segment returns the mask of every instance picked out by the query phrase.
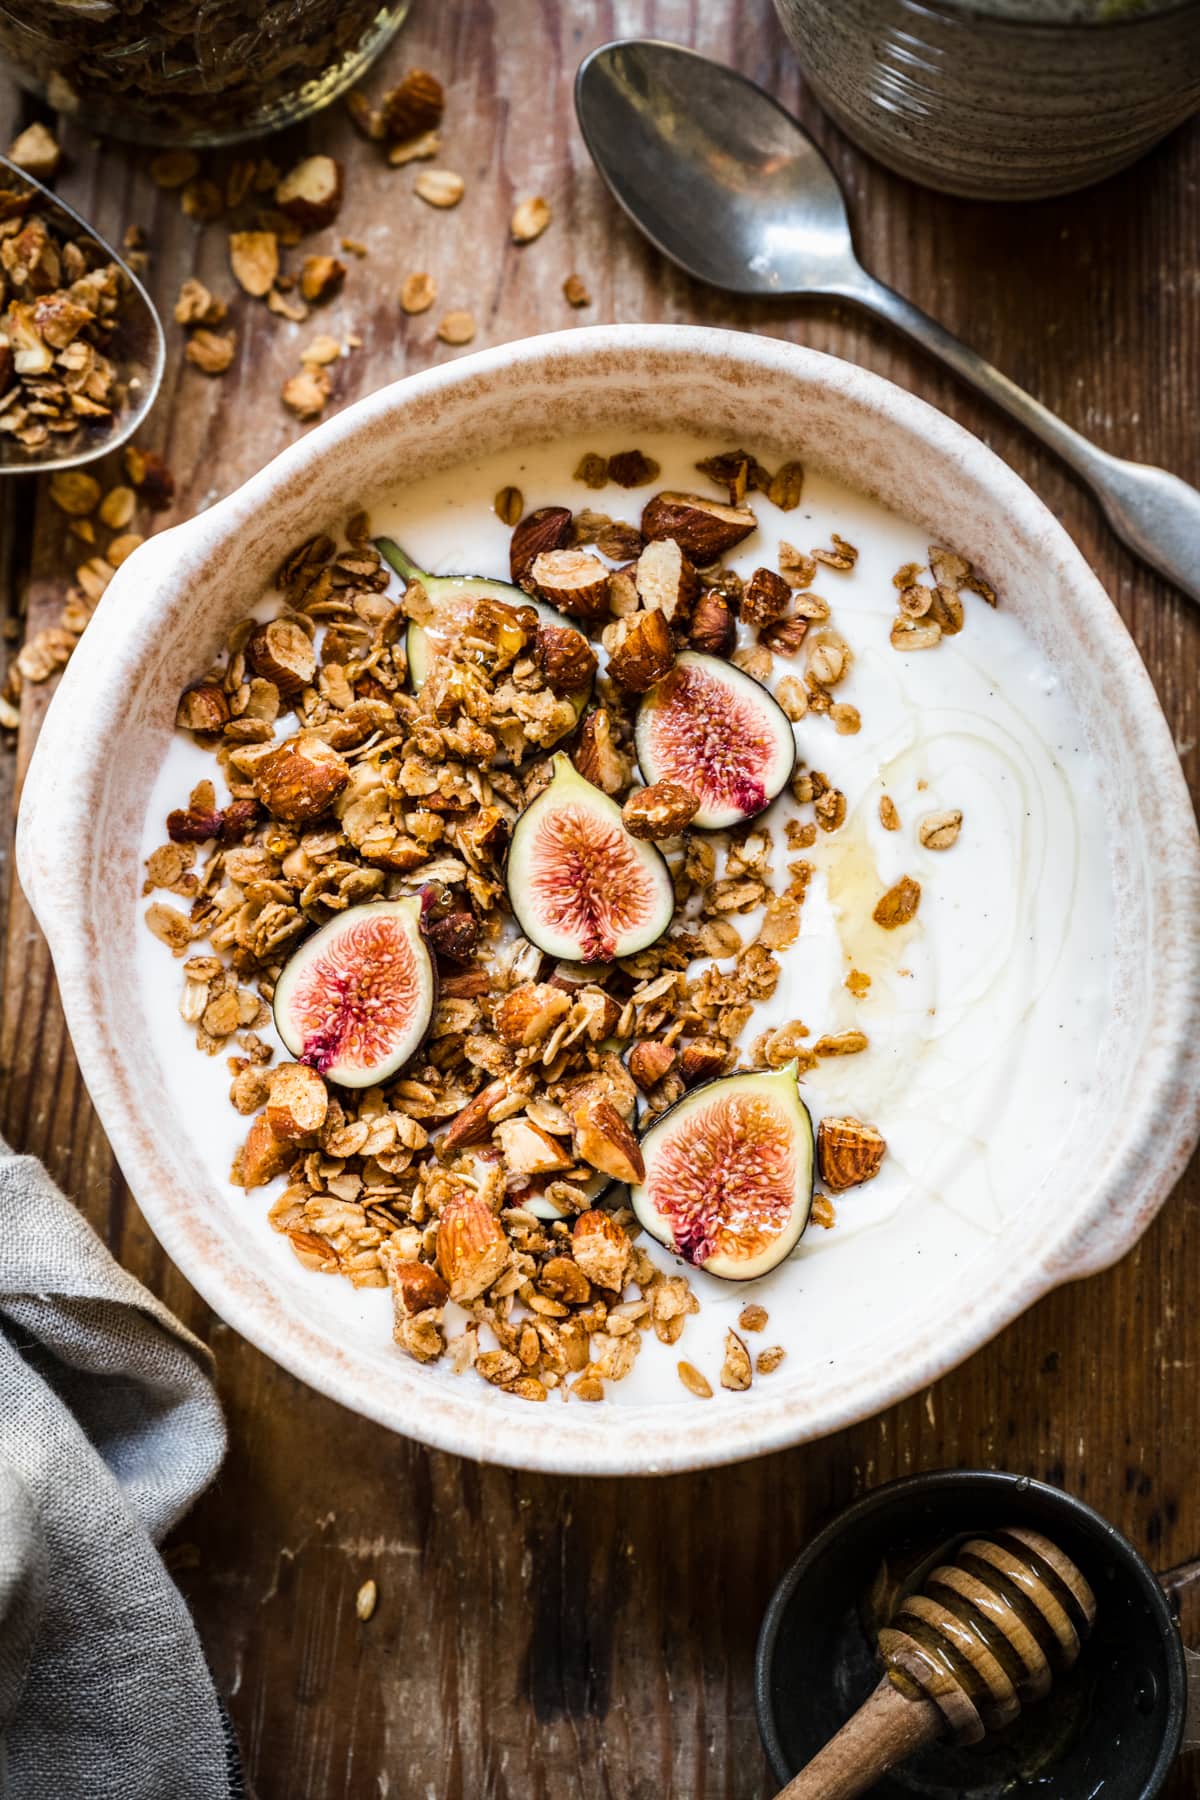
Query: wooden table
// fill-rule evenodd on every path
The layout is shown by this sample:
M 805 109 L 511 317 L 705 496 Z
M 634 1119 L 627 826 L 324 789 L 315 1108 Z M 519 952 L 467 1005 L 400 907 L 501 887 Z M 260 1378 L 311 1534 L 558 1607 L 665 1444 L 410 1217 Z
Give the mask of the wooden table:
M 1172 1582 L 1190 1638 L 1200 1641 L 1200 1484 L 1196 1480 L 1200 1251 L 1195 1167 L 1133 1255 L 1107 1274 L 1051 1295 L 954 1374 L 899 1407 L 816 1445 L 714 1473 L 656 1481 L 559 1480 L 479 1467 L 390 1436 L 304 1388 L 212 1316 L 156 1245 L 123 1182 L 84 1091 L 63 1025 L 47 952 L 15 882 L 8 891 L 0 1049 L 0 1126 L 10 1141 L 41 1156 L 126 1264 L 214 1346 L 232 1440 L 223 1475 L 176 1535 L 170 1554 L 239 1729 L 259 1800 L 364 1800 L 368 1796 L 745 1799 L 770 1793 L 750 1698 L 753 1640 L 772 1582 L 817 1525 L 864 1489 L 911 1470 L 954 1464 L 1002 1466 L 1058 1482 L 1106 1511 Z M 336 109 L 270 149 L 280 162 L 309 142 L 346 159 L 348 197 L 336 230 L 369 243 L 337 304 L 302 328 L 238 298 L 239 360 L 220 381 L 180 366 L 181 333 L 169 324 L 172 364 L 146 441 L 162 447 L 179 480 L 178 518 L 230 490 L 298 434 L 277 393 L 314 330 L 357 331 L 364 343 L 338 370 L 338 405 L 452 353 L 433 337 L 442 302 L 476 312 L 481 345 L 593 320 L 687 320 L 737 326 L 835 351 L 914 389 L 978 433 L 1036 487 L 1096 566 L 1144 653 L 1190 776 L 1200 779 L 1200 613 L 1123 553 L 1090 501 L 1050 456 L 893 336 L 838 308 L 743 304 L 692 285 L 649 253 L 603 193 L 574 126 L 570 81 L 580 55 L 619 31 L 683 39 L 762 80 L 810 126 L 844 180 L 865 262 L 1106 447 L 1200 480 L 1200 129 L 1194 122 L 1124 176 L 1081 196 L 1019 209 L 955 201 L 905 185 L 855 152 L 808 99 L 766 0 L 624 0 L 622 5 L 422 0 L 371 86 L 415 63 L 441 74 L 451 94 L 441 161 L 465 175 L 468 195 L 456 213 L 434 213 L 409 196 L 412 171 L 389 171 Z M 185 274 L 231 293 L 222 227 L 200 231 L 148 180 L 145 155 L 70 131 L 63 191 L 118 242 L 129 221 L 144 225 L 153 251 L 152 285 L 166 316 Z M 0 590 L 22 630 L 56 622 L 67 566 L 61 517 L 29 482 L 0 489 Z M 2 764 L 8 822 L 50 690 L 27 689 L 16 750 Z M 506 241 L 513 200 L 540 191 L 555 208 L 548 234 L 522 251 Z M 442 290 L 433 312 L 406 320 L 396 301 L 402 276 L 430 269 Z M 379 1608 L 367 1626 L 355 1618 L 354 1593 L 368 1575 L 378 1580 Z M 593 305 L 574 314 L 560 292 L 570 270 L 584 275 Z M 0 85 L 0 129 L 29 108 Z M 1171 1796 L 1200 1795 L 1196 1768 L 1175 1774 Z

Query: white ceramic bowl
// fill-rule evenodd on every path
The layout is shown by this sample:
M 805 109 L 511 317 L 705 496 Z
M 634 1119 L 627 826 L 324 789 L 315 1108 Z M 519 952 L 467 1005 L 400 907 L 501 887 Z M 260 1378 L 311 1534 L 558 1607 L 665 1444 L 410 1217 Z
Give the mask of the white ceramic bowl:
M 1169 1191 L 1196 1139 L 1200 862 L 1195 824 L 1170 735 L 1135 647 L 1095 578 L 1051 514 L 1003 463 L 966 432 L 906 392 L 846 363 L 773 339 L 670 326 L 614 327 L 564 333 L 492 349 L 387 387 L 312 432 L 226 500 L 139 550 L 114 579 L 50 709 L 26 784 L 18 841 L 21 877 L 52 948 L 69 1027 L 90 1092 L 128 1181 L 161 1243 L 209 1303 L 237 1330 L 305 1381 L 379 1423 L 471 1457 L 563 1472 L 640 1473 L 716 1465 L 817 1437 L 902 1398 L 957 1363 L 1055 1284 L 1105 1267 L 1131 1247 Z M 509 443 L 558 435 L 566 421 L 572 434 L 616 426 L 637 433 L 666 428 L 792 451 L 942 536 L 985 569 L 1004 571 L 1004 595 L 1056 667 L 1101 764 L 1114 858 L 1113 1045 L 1088 1111 L 1058 1147 L 1045 1198 L 973 1268 L 956 1267 L 898 1305 L 869 1344 L 820 1368 L 792 1358 L 770 1381 L 704 1406 L 527 1406 L 472 1379 L 421 1369 L 392 1347 L 377 1317 L 369 1333 L 348 1325 L 323 1298 L 330 1280 L 270 1261 L 262 1203 L 223 1192 L 170 1099 L 151 1045 L 146 996 L 132 982 L 142 832 L 150 785 L 170 740 L 177 696 L 294 543 L 405 479 Z

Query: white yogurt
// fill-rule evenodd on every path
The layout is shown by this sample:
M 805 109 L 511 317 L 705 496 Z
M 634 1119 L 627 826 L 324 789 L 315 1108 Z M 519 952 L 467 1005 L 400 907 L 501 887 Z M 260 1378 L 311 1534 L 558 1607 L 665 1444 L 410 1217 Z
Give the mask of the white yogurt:
M 795 727 L 799 754 L 847 795 L 847 823 L 805 852 L 788 852 L 781 828 L 793 805 L 785 794 L 766 817 L 776 830 L 775 885 L 785 887 L 788 855 L 804 855 L 817 866 L 776 995 L 758 1008 L 746 1036 L 800 1017 L 816 1036 L 858 1027 L 870 1040 L 865 1053 L 824 1061 L 803 1080 L 812 1114 L 849 1112 L 876 1123 L 890 1146 L 878 1179 L 837 1199 L 834 1229 L 810 1228 L 790 1262 L 760 1281 L 739 1286 L 692 1273 L 701 1308 L 674 1350 L 648 1339 L 632 1377 L 609 1388 L 613 1401 L 693 1404 L 674 1373 L 682 1354 L 717 1382 L 724 1333 L 749 1298 L 768 1308 L 769 1325 L 751 1348 L 780 1343 L 791 1358 L 820 1364 L 887 1332 L 901 1284 L 940 1285 L 1036 1204 L 1049 1148 L 1064 1136 L 1094 1082 L 1109 1005 L 1107 953 L 1112 931 L 1111 879 L 1095 765 L 1053 669 L 1004 604 L 1003 570 L 988 571 L 1001 591 L 998 611 L 965 593 L 966 628 L 931 651 L 900 654 L 889 646 L 897 567 L 926 561 L 928 539 L 915 527 L 844 487 L 812 475 L 799 508 L 785 515 L 754 494 L 759 530 L 731 561 L 742 574 L 776 562 L 781 538 L 806 551 L 838 532 L 860 551 L 851 574 L 822 569 L 815 584 L 856 657 L 836 696 L 860 709 L 862 731 L 839 737 L 828 719 L 811 715 Z M 473 572 L 506 578 L 509 531 L 490 510 L 495 491 L 513 482 L 529 507 L 559 503 L 635 520 L 650 490 L 592 492 L 569 478 L 582 450 L 616 451 L 630 444 L 600 435 L 584 444 L 541 446 L 488 459 L 408 488 L 371 518 L 432 573 Z M 142 929 L 138 978 L 153 989 L 152 1033 L 178 1108 L 229 1205 L 259 1218 L 262 1258 L 322 1316 L 387 1334 L 388 1296 L 303 1272 L 265 1217 L 270 1198 L 229 1187 L 227 1169 L 246 1128 L 228 1105 L 225 1061 L 198 1056 L 177 1010 L 181 971 L 164 946 Z M 149 798 L 145 852 L 164 839 L 163 819 L 196 779 L 213 776 L 213 759 L 182 736 L 175 742 Z M 695 459 L 725 447 L 666 437 L 639 442 L 661 465 L 660 486 L 696 487 Z M 904 873 L 921 882 L 921 904 L 914 924 L 888 933 L 870 919 L 877 898 Z M 963 831 L 949 852 L 922 849 L 916 831 L 922 814 L 961 808 Z M 877 808 L 884 792 L 893 798 L 903 829 L 885 832 Z M 871 976 L 870 992 L 856 1000 L 844 985 L 852 967 Z M 802 672 L 802 660 L 776 658 L 776 677 Z M 734 920 L 747 942 L 758 923 L 753 916 Z

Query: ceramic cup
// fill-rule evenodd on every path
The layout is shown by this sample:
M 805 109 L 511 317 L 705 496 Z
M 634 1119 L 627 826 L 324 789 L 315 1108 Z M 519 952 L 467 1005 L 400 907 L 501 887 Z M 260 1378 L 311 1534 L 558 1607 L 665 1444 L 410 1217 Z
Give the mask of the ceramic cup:
M 1029 199 L 1064 193 L 1097 181 L 1129 165 L 1200 107 L 1200 0 L 774 0 L 807 80 L 823 107 L 862 148 L 899 173 L 942 191 L 976 198 Z
M 1186 1659 L 1175 1620 L 1155 1576 L 1135 1549 L 1095 1510 L 1057 1488 L 1006 1472 L 943 1470 L 902 1479 L 870 1492 L 833 1520 L 809 1545 L 777 1586 L 761 1629 L 757 1651 L 755 1692 L 760 1730 L 775 1779 L 782 1785 L 804 1766 L 864 1701 L 880 1677 L 866 1618 L 872 1584 L 885 1566 L 888 1582 L 903 1578 L 906 1548 L 945 1543 L 952 1558 L 954 1539 L 1023 1525 L 1044 1533 L 1076 1562 L 1097 1596 L 1096 1624 L 1075 1668 L 1006 1730 L 965 1749 L 940 1742 L 909 1760 L 871 1791 L 878 1800 L 994 1800 L 1028 1788 L 1060 1800 L 1151 1800 L 1161 1792 L 1182 1741 L 1187 1705 Z

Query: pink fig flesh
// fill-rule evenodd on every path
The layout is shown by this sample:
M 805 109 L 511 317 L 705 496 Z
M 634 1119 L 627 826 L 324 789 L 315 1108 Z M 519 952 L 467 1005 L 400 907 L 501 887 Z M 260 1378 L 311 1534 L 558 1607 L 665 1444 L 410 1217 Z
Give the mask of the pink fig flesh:
M 351 908 L 302 944 L 285 968 L 275 989 L 274 1008 L 278 1030 L 291 1054 L 336 1083 L 352 1087 L 367 1086 L 386 1079 L 410 1059 L 424 1037 L 433 1013 L 436 981 L 433 962 L 420 931 L 420 900 L 409 898 Z
M 666 677 L 648 692 L 639 708 L 636 736 L 639 765 L 647 783 L 674 782 L 700 796 L 701 806 L 691 823 L 702 829 L 726 828 L 762 811 L 784 787 L 795 765 L 795 739 L 791 723 L 766 688 L 726 661 L 700 653 L 685 652 Z

